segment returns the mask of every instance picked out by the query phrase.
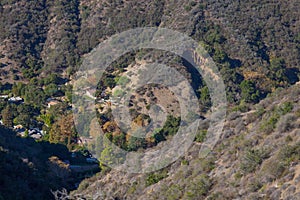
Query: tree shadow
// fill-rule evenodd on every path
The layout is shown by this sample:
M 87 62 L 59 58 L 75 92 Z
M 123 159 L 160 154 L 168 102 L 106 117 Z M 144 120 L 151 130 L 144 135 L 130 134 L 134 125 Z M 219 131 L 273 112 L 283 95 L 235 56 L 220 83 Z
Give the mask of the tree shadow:
M 286 75 L 288 79 L 290 84 L 294 84 L 299 81 L 299 76 L 298 78 L 299 70 L 300 69 L 294 68 L 287 68 L 286 71 Z

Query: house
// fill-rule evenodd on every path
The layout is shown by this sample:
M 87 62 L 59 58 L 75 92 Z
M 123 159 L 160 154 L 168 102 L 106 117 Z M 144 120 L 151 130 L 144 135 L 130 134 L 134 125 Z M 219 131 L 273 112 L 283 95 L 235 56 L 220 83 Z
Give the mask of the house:
M 32 129 L 31 128 L 28 132 L 29 135 L 37 134 L 38 132 L 36 130 Z
M 25 137 L 26 133 L 25 135 L 25 130 L 16 134 L 18 135 L 16 136 Z
M 47 107 L 50 108 L 52 108 L 50 107 L 56 105 L 60 103 L 60 101 L 53 99 L 55 100 L 52 100 L 47 103 Z
M 37 133 L 30 135 L 31 138 L 36 139 L 41 139 L 42 137 L 42 135 L 38 133 Z
M 30 129 L 28 132 L 29 136 L 32 138 L 37 139 L 41 139 L 43 135 L 40 130 L 35 128 L 36 129 Z
M 14 127 L 14 131 L 15 130 L 23 129 L 23 126 L 21 125 L 15 125 Z
M 0 95 L 0 99 L 8 99 L 9 96 L 7 95 Z
M 23 102 L 23 98 L 19 97 L 12 97 L 8 99 L 8 102 L 13 103 L 18 103 Z

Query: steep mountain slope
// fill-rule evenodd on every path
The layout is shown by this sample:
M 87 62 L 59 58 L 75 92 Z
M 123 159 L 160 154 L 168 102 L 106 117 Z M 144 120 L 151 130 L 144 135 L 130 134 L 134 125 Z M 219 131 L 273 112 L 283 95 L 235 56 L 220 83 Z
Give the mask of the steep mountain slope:
M 299 100 L 300 88 L 297 84 L 287 90 L 279 90 L 258 104 L 240 111 L 232 111 L 227 117 L 223 134 L 221 139 L 212 153 L 203 160 L 199 156 L 200 143 L 195 142 L 185 156 L 168 167 L 158 172 L 147 174 L 129 174 L 115 170 L 97 175 L 90 179 L 84 180 L 76 191 L 72 192 L 71 198 L 116 199 L 236 199 L 299 199 L 300 195 L 300 123 L 299 119 L 300 111 L 300 104 Z

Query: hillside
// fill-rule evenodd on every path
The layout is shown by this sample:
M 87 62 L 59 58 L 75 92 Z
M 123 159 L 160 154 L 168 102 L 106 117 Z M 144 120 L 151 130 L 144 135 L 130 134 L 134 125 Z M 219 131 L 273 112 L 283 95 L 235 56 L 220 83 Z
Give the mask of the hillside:
M 1 66 L 2 82 L 9 81 L 28 80 L 37 75 L 44 77 L 48 72 L 64 72 L 65 76 L 71 75 L 80 63 L 80 57 L 91 50 L 107 37 L 131 28 L 155 26 L 168 28 L 180 31 L 203 43 L 214 60 L 218 63 L 226 83 L 228 82 L 228 95 L 233 102 L 239 100 L 240 84 L 243 79 L 249 79 L 255 82 L 256 87 L 264 94 L 271 91 L 275 87 L 288 85 L 296 82 L 298 78 L 295 74 L 299 69 L 299 31 L 300 18 L 298 12 L 300 4 L 297 0 L 291 2 L 281 1 L 272 2 L 268 1 L 246 1 L 242 2 L 229 0 L 223 2 L 215 1 L 141 1 L 137 3 L 133 0 L 125 1 L 53 1 L 42 0 L 38 1 L 1 1 L 1 6 L 0 26 L 2 31 L 0 36 L 1 46 Z
M 53 199 L 52 190 L 66 199 L 208 199 L 300 199 L 300 104 L 299 100 L 300 90 L 299 78 L 300 62 L 300 1 L 237 0 L 42 0 L 1 0 L 0 5 L 0 187 L 0 199 Z M 93 100 L 96 104 L 96 117 L 89 115 L 74 119 L 80 126 L 75 127 L 72 111 L 83 112 L 91 107 L 74 107 L 74 101 L 79 97 L 73 90 L 77 71 L 93 49 L 114 34 L 140 27 L 152 27 L 167 28 L 183 33 L 197 41 L 209 54 L 215 63 L 226 86 L 227 106 L 227 115 L 221 139 L 206 158 L 200 158 L 199 151 L 207 138 L 207 125 L 210 119 L 212 101 L 208 85 L 195 68 L 186 60 L 169 52 L 153 49 L 141 49 L 127 53 L 109 65 L 94 90 L 89 91 L 87 87 L 82 88 L 87 97 L 82 102 Z M 104 136 L 110 141 L 125 150 L 131 152 L 155 151 L 174 137 L 181 122 L 181 106 L 173 91 L 159 84 L 148 84 L 132 92 L 128 103 L 130 128 L 137 129 L 152 125 L 151 117 L 165 119 L 166 123 L 148 130 L 144 138 L 132 136 L 132 132 L 119 127 L 115 115 L 121 102 L 114 101 L 123 95 L 122 86 L 136 86 L 142 69 L 147 71 L 147 65 L 154 62 L 167 65 L 187 80 L 198 99 L 199 107 L 191 114 L 202 119 L 203 124 L 189 150 L 182 157 L 165 168 L 152 173 L 130 174 L 110 168 L 104 162 L 114 160 L 106 143 L 98 138 L 99 132 L 94 123 L 100 124 Z M 82 181 L 77 189 L 75 185 L 84 178 L 85 174 L 73 173 L 65 160 L 72 160 L 70 152 L 81 154 L 81 159 L 85 162 L 86 158 L 99 160 L 100 164 L 93 163 L 100 173 Z M 40 135 L 33 140 L 30 132 L 38 130 Z M 98 78 L 96 72 L 94 79 L 86 80 L 87 85 Z M 156 116 L 155 108 L 165 113 Z M 17 137 L 15 131 L 25 137 Z M 182 89 L 182 94 L 187 95 L 186 90 Z M 146 80 L 147 76 L 140 78 Z
M 53 199 L 53 192 L 58 191 L 76 189 L 76 185 L 83 179 L 90 176 L 98 171 L 97 166 L 86 162 L 86 159 L 83 155 L 79 154 L 74 158 L 66 146 L 59 144 L 53 144 L 43 141 L 38 142 L 31 138 L 23 138 L 16 136 L 15 132 L 0 125 L 0 171 L 1 175 L 0 180 L 0 199 Z M 73 169 L 77 166 L 83 166 L 79 169 Z
M 17 137 L 14 132 L 1 126 L 0 129 L 0 171 L 1 175 L 0 180 L 0 199 L 51 199 L 52 195 L 51 190 L 55 191 L 59 189 L 66 188 L 70 189 L 74 187 L 74 180 L 71 176 L 71 171 L 69 170 L 67 165 L 63 164 L 61 160 L 70 159 L 70 154 L 66 147 L 62 145 L 51 144 L 43 142 L 37 143 L 33 139 Z
M 156 172 L 147 174 L 130 174 L 112 169 L 109 173 L 100 174 L 82 182 L 77 190 L 71 193 L 71 199 L 80 197 L 98 199 L 202 199 L 299 199 L 300 195 L 300 123 L 299 119 L 300 109 L 299 95 L 300 87 L 296 85 L 286 90 L 279 90 L 259 103 L 246 108 L 242 111 L 238 110 L 230 112 L 227 117 L 222 138 L 218 143 L 213 152 L 204 159 L 199 158 L 200 142 L 195 142 L 187 153 L 180 159 L 166 168 Z

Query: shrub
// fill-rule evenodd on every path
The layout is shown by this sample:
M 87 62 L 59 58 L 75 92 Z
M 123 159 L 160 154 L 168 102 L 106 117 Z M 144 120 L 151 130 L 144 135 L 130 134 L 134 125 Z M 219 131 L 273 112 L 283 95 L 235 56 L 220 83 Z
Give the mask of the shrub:
M 208 173 L 209 172 L 215 168 L 215 165 L 216 157 L 212 156 L 208 156 L 204 159 L 202 159 L 200 165 L 203 171 Z
M 146 179 L 146 185 L 147 187 L 154 184 L 159 182 L 161 180 L 167 177 L 168 175 L 166 170 L 164 170 L 162 171 L 148 174 L 147 178 Z
M 290 102 L 285 102 L 281 104 L 277 109 L 278 114 L 280 115 L 284 115 L 292 111 L 293 109 L 293 104 Z
M 232 110 L 234 112 L 240 111 L 241 112 L 247 112 L 249 109 L 249 105 L 244 101 L 246 100 L 241 100 L 239 105 L 235 106 Z
M 79 191 L 83 191 L 88 188 L 89 184 L 90 185 L 88 180 L 86 180 L 82 181 L 79 185 L 79 186 L 77 190 Z
M 171 185 L 167 191 L 167 200 L 169 200 L 180 199 L 182 195 L 183 188 L 179 187 L 181 186 L 175 185 Z
M 209 200 L 217 200 L 224 199 L 224 195 L 225 196 L 223 193 L 219 192 L 216 192 L 212 194 L 206 199 Z
M 278 159 L 273 159 L 273 158 L 270 160 L 268 160 L 263 164 L 262 169 L 262 174 L 263 172 L 264 176 L 268 176 L 266 177 L 273 180 L 280 178 L 282 175 L 285 169 L 285 167 L 282 161 Z
M 259 106 L 256 111 L 255 114 L 256 117 L 260 117 L 265 113 L 265 109 L 261 106 Z
M 285 138 L 285 142 L 288 143 L 293 141 L 293 138 L 289 135 Z
M 122 76 L 120 77 L 116 77 L 115 79 L 115 83 L 116 81 L 117 85 L 122 85 L 120 86 L 125 87 L 130 81 L 130 79 L 126 76 Z
M 286 115 L 281 117 L 278 123 L 277 124 L 277 131 L 284 133 L 285 132 L 290 131 L 293 127 L 293 123 L 296 118 L 293 114 L 288 114 Z
M 198 142 L 202 142 L 200 143 L 204 142 L 205 138 L 206 140 L 207 130 L 201 130 L 197 132 L 199 133 L 196 134 L 195 141 Z
M 257 179 L 254 179 L 252 182 L 251 180 L 248 186 L 251 192 L 257 192 L 261 187 L 262 189 L 263 184 Z
M 205 175 L 201 174 L 201 175 L 195 178 L 187 187 L 187 189 L 183 197 L 183 199 L 201 199 L 208 194 L 209 191 L 212 185 L 211 181 L 207 175 Z
M 263 121 L 261 125 L 260 126 L 260 130 L 266 133 L 267 134 L 271 133 L 275 128 L 278 121 L 279 116 L 275 114 L 273 115 L 267 119 Z
M 187 6 L 184 6 L 184 9 L 187 11 L 189 11 L 193 8 L 189 5 L 185 5 Z
M 124 91 L 120 89 L 116 89 L 113 94 L 114 97 L 121 97 L 125 95 L 125 92 Z
M 127 149 L 129 151 L 136 151 L 140 148 L 146 148 L 147 145 L 146 140 L 145 138 L 141 138 L 133 136 L 130 136 L 129 140 L 128 138 Z
M 258 166 L 262 163 L 264 159 L 266 159 L 269 155 L 268 151 L 267 151 L 264 149 L 251 149 L 247 150 L 242 158 L 240 167 L 243 172 L 246 173 L 250 173 L 255 171 Z
M 181 161 L 181 165 L 189 165 L 189 161 L 184 159 L 184 160 Z
M 300 161 L 300 144 L 299 142 L 294 145 L 287 145 L 283 147 L 280 151 L 278 156 L 278 160 L 281 160 L 283 162 L 284 166 L 289 166 L 291 162 L 296 162 Z

